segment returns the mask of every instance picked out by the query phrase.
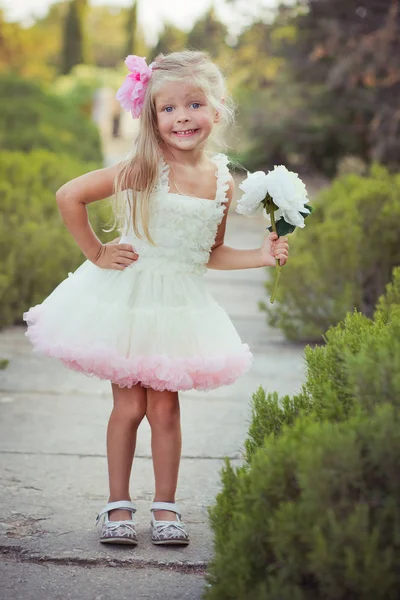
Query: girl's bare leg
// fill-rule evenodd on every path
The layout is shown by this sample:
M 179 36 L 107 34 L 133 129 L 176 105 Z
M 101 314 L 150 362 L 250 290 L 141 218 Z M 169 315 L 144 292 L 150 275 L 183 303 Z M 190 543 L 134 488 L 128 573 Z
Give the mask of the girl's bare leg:
M 130 388 L 120 388 L 116 385 L 112 384 L 114 404 L 109 420 L 107 432 L 107 454 L 110 492 L 109 501 L 130 500 L 129 485 L 131 471 L 136 442 L 137 430 L 139 425 L 146 413 L 147 402 L 146 397 L 146 390 L 138 384 Z M 108 514 L 111 521 L 131 519 L 131 514 L 128 510 L 115 509 Z
M 147 410 L 146 415 L 151 427 L 152 436 L 151 440 L 153 464 L 155 480 L 155 492 L 154 501 L 175 502 L 175 496 L 177 485 L 181 451 L 181 442 L 180 410 L 178 393 L 167 391 L 160 392 L 149 388 L 147 392 Z M 155 519 L 160 520 L 176 520 L 175 512 L 164 511 L 154 511 Z

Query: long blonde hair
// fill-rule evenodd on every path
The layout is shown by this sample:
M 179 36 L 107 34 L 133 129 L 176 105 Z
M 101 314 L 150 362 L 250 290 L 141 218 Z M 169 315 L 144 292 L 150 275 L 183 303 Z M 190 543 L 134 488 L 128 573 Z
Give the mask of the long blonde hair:
M 164 83 L 188 80 L 201 89 L 214 109 L 220 113 L 220 123 L 222 127 L 233 123 L 234 112 L 232 100 L 227 97 L 224 79 L 220 70 L 204 52 L 186 50 L 165 55 L 158 55 L 153 64 L 153 72 L 146 91 L 144 105 L 139 120 L 139 130 L 130 156 L 123 162 L 114 182 L 114 206 L 115 224 L 120 230 L 126 222 L 126 190 L 132 190 L 132 198 L 128 193 L 128 199 L 134 234 L 141 239 L 142 233 L 139 229 L 139 223 L 141 223 L 145 237 L 154 245 L 149 229 L 150 211 L 150 200 L 159 176 L 160 156 L 160 146 L 155 105 L 155 96 Z M 222 143 L 220 136 L 216 141 Z

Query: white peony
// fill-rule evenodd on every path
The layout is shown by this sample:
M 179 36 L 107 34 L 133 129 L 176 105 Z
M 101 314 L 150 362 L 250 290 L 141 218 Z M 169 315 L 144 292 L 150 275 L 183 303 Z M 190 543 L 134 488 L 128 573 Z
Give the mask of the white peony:
M 236 212 L 243 215 L 250 216 L 254 215 L 263 208 L 262 203 L 268 192 L 266 181 L 267 176 L 263 171 L 258 171 L 253 173 L 249 173 L 247 177 L 239 186 L 239 187 L 244 193 L 238 201 L 237 205 Z
M 266 176 L 266 181 L 267 191 L 272 198 L 274 203 L 280 210 L 276 212 L 276 219 L 283 217 L 286 222 L 294 226 L 302 228 L 305 226 L 304 221 L 304 217 L 299 213 L 309 214 L 310 211 L 304 206 L 308 201 L 306 187 L 296 173 L 289 171 L 284 165 L 279 166 L 275 166 L 273 171 L 270 171 Z
M 238 202 L 236 212 L 243 215 L 250 216 L 254 215 L 263 208 L 262 202 L 269 193 L 274 203 L 279 209 L 275 211 L 274 216 L 276 221 L 283 217 L 286 222 L 294 226 L 304 228 L 304 218 L 299 212 L 308 214 L 310 211 L 304 206 L 308 201 L 306 187 L 296 173 L 289 171 L 285 166 L 277 166 L 267 174 L 261 171 L 249 174 L 247 177 L 239 186 L 244 193 Z

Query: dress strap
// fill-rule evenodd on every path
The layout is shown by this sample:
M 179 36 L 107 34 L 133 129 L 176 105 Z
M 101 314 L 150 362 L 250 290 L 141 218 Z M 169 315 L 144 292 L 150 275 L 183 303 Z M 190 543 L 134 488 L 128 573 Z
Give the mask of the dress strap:
M 229 181 L 231 176 L 228 167 L 229 162 L 229 158 L 223 153 L 219 153 L 214 156 L 212 160 L 217 166 L 217 188 L 215 201 L 219 203 L 224 203 L 228 201 L 228 198 L 226 194 L 229 188 Z
M 159 167 L 158 179 L 155 187 L 155 191 L 158 192 L 162 191 L 165 192 L 169 192 L 169 174 L 170 168 L 168 164 L 167 164 L 162 156 L 160 156 L 159 163 Z

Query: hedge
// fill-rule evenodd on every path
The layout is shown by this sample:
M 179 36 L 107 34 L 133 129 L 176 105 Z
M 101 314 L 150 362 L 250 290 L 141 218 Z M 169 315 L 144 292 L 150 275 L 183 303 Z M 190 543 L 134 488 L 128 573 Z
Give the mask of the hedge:
M 253 457 L 250 470 L 240 472 L 235 482 L 235 511 L 224 533 L 219 535 L 219 545 L 208 578 L 207 600 L 364 600 L 398 600 L 400 587 L 400 489 L 400 423 L 398 411 L 386 402 L 378 407 L 373 416 L 358 414 L 340 423 L 318 422 L 309 417 L 298 419 L 292 428 L 286 426 L 278 438 L 270 437 Z M 222 527 L 213 516 L 213 527 Z
M 0 327 L 21 321 L 23 312 L 31 306 L 41 302 L 68 273 L 76 268 L 85 258 L 62 222 L 55 199 L 55 192 L 63 183 L 99 166 L 95 163 L 81 163 L 67 155 L 56 155 L 43 150 L 38 150 L 27 154 L 20 152 L 0 152 L 0 254 L 2 258 L 0 265 Z M 110 240 L 116 234 L 103 232 L 102 228 L 109 223 L 111 214 L 105 201 L 91 206 L 89 210 L 91 223 L 104 242 Z
M 37 83 L 10 75 L 1 74 L 0 79 L 0 150 L 11 150 L 28 152 L 34 149 L 45 149 L 57 153 L 67 153 L 84 162 L 100 162 L 102 158 L 100 137 L 96 126 L 74 106 L 69 104 L 61 98 L 52 94 Z

